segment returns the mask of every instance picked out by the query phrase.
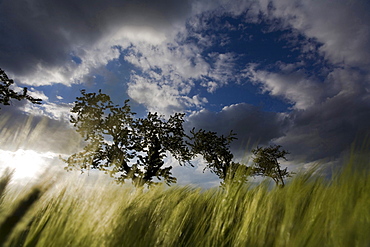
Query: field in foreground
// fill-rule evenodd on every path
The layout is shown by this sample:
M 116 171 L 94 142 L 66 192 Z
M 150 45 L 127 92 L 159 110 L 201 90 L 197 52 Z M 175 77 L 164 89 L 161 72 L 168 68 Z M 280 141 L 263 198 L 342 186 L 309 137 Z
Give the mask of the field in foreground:
M 160 186 L 149 190 L 139 191 L 129 186 L 120 186 L 103 181 L 91 182 L 73 178 L 50 182 L 50 177 L 36 185 L 18 190 L 9 185 L 9 175 L 3 175 L 0 184 L 0 246 L 170 246 L 349 246 L 370 246 L 370 174 L 366 166 L 370 164 L 360 164 L 353 158 L 339 174 L 329 181 L 309 173 L 296 175 L 285 188 L 271 188 L 265 183 L 255 186 L 250 185 L 236 186 L 227 190 L 217 189 L 202 190 L 194 187 L 177 187 L 166 188 Z

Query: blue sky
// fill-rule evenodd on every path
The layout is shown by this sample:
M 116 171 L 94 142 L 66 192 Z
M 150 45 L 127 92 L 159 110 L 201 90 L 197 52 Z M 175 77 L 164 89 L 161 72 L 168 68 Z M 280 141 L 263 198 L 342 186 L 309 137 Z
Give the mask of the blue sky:
M 0 40 L 0 66 L 21 87 L 27 86 L 34 96 L 43 98 L 45 104 L 38 106 L 15 102 L 12 107 L 3 107 L 1 115 L 10 117 L 3 126 L 18 126 L 27 113 L 35 116 L 33 127 L 45 116 L 51 120 L 37 136 L 40 140 L 17 145 L 24 149 L 57 154 L 66 154 L 74 150 L 65 136 L 73 136 L 68 123 L 70 107 L 81 89 L 95 92 L 100 89 L 110 95 L 117 105 L 129 98 L 134 111 L 141 117 L 150 111 L 168 115 L 177 112 L 185 112 L 187 116 L 186 126 L 208 129 L 224 134 L 233 129 L 239 139 L 233 143 L 232 148 L 236 159 L 242 159 L 253 145 L 280 144 L 290 152 L 288 166 L 293 170 L 319 161 L 324 165 L 335 164 L 341 161 L 353 142 L 368 133 L 370 116 L 370 48 L 370 17 L 368 13 L 370 7 L 368 1 L 262 0 L 215 1 L 203 0 L 173 1 L 169 0 L 147 1 L 93 0 L 61 1 L 35 0 L 25 1 L 3 0 L 0 4 L 0 35 L 4 38 Z M 176 170 L 180 181 L 199 184 L 212 183 L 217 180 L 214 176 L 199 172 L 204 164 L 197 160 L 197 170 Z M 56 130 L 55 137 L 46 143 L 45 134 Z M 3 140 L 0 148 L 8 152 L 9 148 Z

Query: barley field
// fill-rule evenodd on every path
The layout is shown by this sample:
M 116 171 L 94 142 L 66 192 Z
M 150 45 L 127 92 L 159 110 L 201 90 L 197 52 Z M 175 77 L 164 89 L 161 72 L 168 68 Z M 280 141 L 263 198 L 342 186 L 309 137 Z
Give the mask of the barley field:
M 84 246 L 88 247 L 119 246 L 238 246 L 370 246 L 370 175 L 367 162 L 360 164 L 363 160 L 352 157 L 330 180 L 313 171 L 296 174 L 284 188 L 271 187 L 267 181 L 257 185 L 249 184 L 240 185 L 234 184 L 225 188 L 204 189 L 190 186 L 158 186 L 147 189 L 136 189 L 128 185 L 118 185 L 107 180 L 101 179 L 90 181 L 72 176 L 60 178 L 47 175 L 33 185 L 19 187 L 11 183 L 11 172 L 7 171 L 2 176 L 0 183 L 0 246 Z

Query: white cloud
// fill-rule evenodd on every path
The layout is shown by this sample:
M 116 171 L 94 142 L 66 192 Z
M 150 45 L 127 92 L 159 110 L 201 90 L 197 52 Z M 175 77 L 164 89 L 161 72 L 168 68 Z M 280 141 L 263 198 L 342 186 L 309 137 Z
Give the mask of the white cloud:
M 167 76 L 178 76 L 183 79 L 198 78 L 202 75 L 207 74 L 209 70 L 209 65 L 201 55 L 202 50 L 194 44 L 181 45 L 175 41 L 165 40 L 167 41 L 160 44 L 154 45 L 151 43 L 143 43 L 135 44 L 130 50 L 130 54 L 124 58 L 145 72 L 148 72 L 149 70 L 158 68 L 161 69 L 162 73 Z
M 312 78 L 307 78 L 301 71 L 282 74 L 259 70 L 255 70 L 254 66 L 250 66 L 247 70 L 247 74 L 249 75 L 249 79 L 256 84 L 260 83 L 263 92 L 268 92 L 270 95 L 275 96 L 282 97 L 290 102 L 294 104 L 294 109 L 304 110 L 320 102 L 322 97 L 323 91 L 324 86 L 320 84 Z
M 21 108 L 22 111 L 31 115 L 38 116 L 47 116 L 51 118 L 52 119 L 68 123 L 70 119 L 70 111 L 72 107 L 72 104 L 58 104 L 50 102 L 44 101 L 43 101 L 41 105 L 35 105 L 30 103 L 24 104 Z
M 365 68 L 370 64 L 370 51 L 367 46 L 370 41 L 370 26 L 369 28 L 370 18 L 368 12 L 370 5 L 367 1 L 350 1 L 344 0 L 334 1 L 287 0 L 271 1 L 259 0 L 257 5 L 254 5 L 256 14 L 261 10 L 267 19 L 272 18 L 280 18 L 284 22 L 286 26 L 290 26 L 304 34 L 307 37 L 316 39 L 324 45 L 320 49 L 322 54 L 333 63 L 342 63 Z M 273 7 L 268 8 L 269 4 Z
M 131 75 L 131 81 L 128 85 L 128 95 L 138 102 L 143 104 L 147 107 L 149 111 L 158 111 L 165 114 L 171 114 L 176 111 L 183 111 L 188 106 L 198 106 L 206 100 L 199 100 L 199 97 L 190 96 L 189 94 L 194 85 L 193 80 L 198 78 L 202 74 L 207 73 L 208 65 L 199 57 L 195 46 L 176 46 L 165 43 L 157 45 L 153 45 L 149 43 L 140 43 L 130 49 L 130 53 L 124 59 L 137 67 L 142 76 L 135 74 Z
M 178 85 L 172 81 L 167 81 L 165 77 L 160 77 L 159 81 L 152 77 L 145 77 L 133 74 L 131 78 L 131 81 L 128 85 L 128 95 L 133 99 L 139 103 L 143 104 L 147 107 L 148 111 L 154 112 L 158 112 L 167 116 L 176 112 L 180 112 L 184 111 L 186 107 L 193 107 L 191 106 L 199 107 L 205 103 L 207 99 L 201 98 L 197 95 L 190 97 L 186 95 L 186 89 L 180 87 L 183 85 Z
M 204 84 L 209 92 L 214 92 L 216 89 L 226 85 L 231 81 L 239 81 L 241 74 L 235 73 L 236 59 L 236 55 L 232 53 L 212 53 L 207 55 L 214 61 L 211 62 L 210 69 L 207 75 L 209 77 L 213 80 L 208 82 Z
M 135 82 L 129 84 L 128 91 L 128 95 L 133 99 L 139 103 L 143 104 L 147 107 L 149 111 L 164 113 L 180 111 L 183 110 L 178 100 L 179 96 L 177 90 L 168 85 L 164 85 L 160 86 L 156 83 L 150 82 L 150 79 L 135 75 L 131 80 Z
M 28 90 L 28 94 L 33 97 L 37 99 L 40 99 L 44 101 L 48 101 L 50 99 L 44 94 L 45 93 L 40 91 L 33 89 L 35 88 L 31 88 Z
M 202 48 L 193 43 L 189 43 L 181 44 L 182 40 L 169 43 L 163 43 L 156 45 L 144 42 L 131 46 L 124 59 L 136 67 L 141 76 L 133 75 L 129 84 L 128 92 L 130 97 L 152 109 L 154 105 L 160 109 L 169 108 L 169 112 L 175 110 L 182 110 L 188 106 L 199 106 L 207 100 L 193 101 L 194 97 L 189 94 L 199 80 L 201 86 L 206 87 L 208 92 L 212 92 L 232 81 L 240 81 L 240 77 L 235 71 L 235 64 L 236 56 L 231 53 L 211 53 L 204 56 Z M 160 95 L 160 99 L 154 98 Z M 146 84 L 144 86 L 139 84 Z
M 204 80 L 205 81 L 202 81 L 200 85 L 207 88 L 207 91 L 211 93 L 215 92 L 218 88 L 219 86 L 216 82 L 212 81 L 208 81 Z

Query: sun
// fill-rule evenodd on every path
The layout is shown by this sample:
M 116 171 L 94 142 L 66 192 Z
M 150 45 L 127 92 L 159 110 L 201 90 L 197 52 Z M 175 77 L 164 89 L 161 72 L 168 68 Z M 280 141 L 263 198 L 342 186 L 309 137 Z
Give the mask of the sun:
M 50 160 L 54 158 L 55 154 L 48 152 L 46 153 L 38 152 L 34 150 L 27 150 L 19 149 L 14 152 L 10 151 L 0 150 L 0 166 L 1 170 L 2 170 L 8 167 L 11 169 L 15 169 L 13 176 L 13 180 L 26 180 L 38 177 L 46 168 L 50 164 Z

